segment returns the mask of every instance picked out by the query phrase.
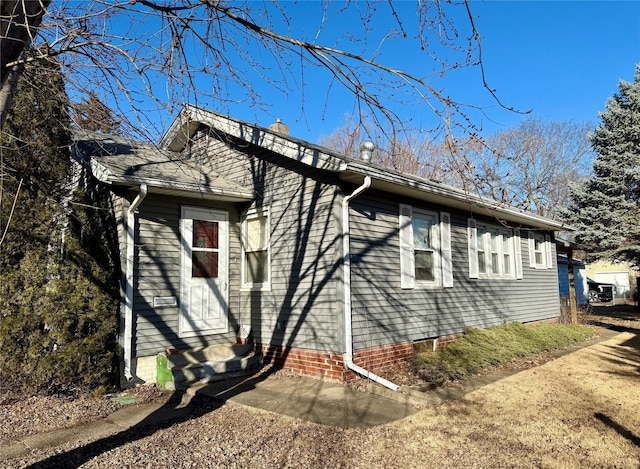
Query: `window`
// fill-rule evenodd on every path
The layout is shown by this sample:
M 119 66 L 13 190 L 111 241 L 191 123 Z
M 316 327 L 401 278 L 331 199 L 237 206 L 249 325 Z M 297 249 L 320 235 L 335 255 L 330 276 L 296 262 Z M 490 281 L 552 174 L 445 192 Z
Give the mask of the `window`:
M 498 230 L 494 229 L 490 229 L 487 234 L 488 238 L 490 262 L 490 274 L 501 275 L 500 257 L 501 241 L 501 235 L 498 234 Z
M 477 226 L 477 242 L 476 240 L 477 247 L 478 269 L 480 274 L 486 274 L 487 272 L 486 254 L 485 249 L 485 236 L 486 232 L 482 226 Z
M 519 256 L 516 248 L 520 246 L 519 237 L 519 232 L 478 222 L 473 219 L 468 219 L 469 273 L 469 278 L 522 278 L 521 271 L 521 265 L 518 265 Z
M 242 283 L 244 287 L 261 288 L 270 288 L 270 235 L 269 214 L 267 209 L 250 211 L 243 219 L 242 228 L 242 249 L 243 253 L 242 272 Z
M 533 241 L 534 249 L 533 248 L 534 255 L 534 265 L 544 267 L 544 240 L 534 235 L 534 243 Z
M 445 212 L 440 213 L 418 209 L 408 205 L 401 204 L 399 220 L 400 228 L 400 252 L 401 288 L 414 288 L 418 286 L 438 286 L 449 287 L 453 286 L 453 279 L 451 261 L 450 216 Z
M 514 256 L 512 255 L 513 251 L 513 238 L 510 232 L 505 230 L 500 231 L 502 246 L 502 269 L 503 275 L 508 276 L 513 276 L 513 262 Z
M 436 278 L 435 270 L 436 266 L 437 238 L 437 216 L 434 214 L 421 213 L 414 210 L 411 226 L 412 225 L 414 253 L 414 260 L 415 278 L 416 282 L 435 282 Z
M 549 235 L 545 235 L 541 233 L 530 231 L 529 234 L 529 245 L 530 267 L 536 269 L 551 269 L 553 266 L 552 255 L 553 257 L 551 239 Z
M 218 278 L 218 273 L 219 242 L 218 239 L 218 222 L 206 221 L 193 219 L 192 254 L 192 277 L 199 278 Z

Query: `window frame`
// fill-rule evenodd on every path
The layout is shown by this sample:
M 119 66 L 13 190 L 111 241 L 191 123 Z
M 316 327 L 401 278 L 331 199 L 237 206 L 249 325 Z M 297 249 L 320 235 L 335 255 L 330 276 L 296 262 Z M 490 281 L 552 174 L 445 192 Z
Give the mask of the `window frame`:
M 451 256 L 451 221 L 449 213 L 424 209 L 405 204 L 399 204 L 399 232 L 401 289 L 446 288 L 453 287 L 453 276 Z M 430 227 L 431 249 L 416 249 L 414 245 L 414 219 L 421 216 L 431 218 L 434 222 Z M 433 252 L 433 280 L 416 280 L 415 256 L 416 250 Z
M 531 269 L 553 269 L 553 254 L 552 249 L 551 236 L 544 233 L 529 231 L 528 235 L 529 239 L 529 264 Z M 541 262 L 537 262 L 536 257 L 536 253 L 540 253 Z M 540 242 L 540 250 L 536 249 L 536 241 Z
M 415 226 L 413 222 L 416 218 L 429 219 L 433 221 L 429 228 L 429 235 L 431 246 L 427 248 L 416 247 L 414 242 L 413 250 L 414 270 L 414 274 L 415 284 L 419 286 L 434 286 L 439 285 L 441 281 L 439 273 L 440 269 L 440 259 L 441 255 L 440 240 L 440 230 L 439 228 L 440 220 L 437 212 L 414 208 L 411 221 L 412 233 L 414 237 Z M 418 280 L 416 273 L 416 252 L 432 252 L 432 262 L 433 280 Z
M 496 279 L 522 279 L 518 264 L 519 230 L 482 222 L 472 219 L 468 219 L 469 278 Z M 508 259 L 508 273 L 505 268 L 505 259 Z M 508 252 L 504 252 L 506 247 Z
M 516 262 L 515 243 L 516 237 L 515 233 L 511 230 L 503 228 L 499 230 L 502 239 L 500 240 L 502 248 L 499 260 L 504 276 L 509 277 L 516 276 Z M 509 266 L 509 274 L 504 275 L 504 268 L 506 264 Z M 505 240 L 507 247 L 507 253 L 505 253 Z M 509 259 L 507 263 L 505 263 L 505 259 Z
M 244 290 L 270 291 L 272 278 L 271 259 L 271 226 L 270 211 L 268 207 L 258 207 L 247 211 L 241 218 L 241 277 L 241 289 Z M 247 281 L 247 254 L 255 252 L 266 252 L 266 269 L 267 281 L 258 283 Z M 266 246 L 256 249 L 247 249 L 248 243 L 248 231 L 249 221 L 258 219 L 261 218 L 266 218 L 266 233 L 267 235 Z

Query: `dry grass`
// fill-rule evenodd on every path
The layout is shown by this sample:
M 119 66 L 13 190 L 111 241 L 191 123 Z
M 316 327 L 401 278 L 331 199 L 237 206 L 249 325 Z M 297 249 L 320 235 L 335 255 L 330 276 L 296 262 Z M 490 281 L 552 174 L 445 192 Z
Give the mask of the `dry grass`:
M 526 370 L 470 393 L 461 400 L 426 409 L 410 421 L 403 421 L 398 424 L 405 440 L 414 440 L 423 451 L 448 456 L 439 460 L 446 467 L 528 467 L 573 468 L 579 467 L 640 468 L 640 387 L 637 382 L 640 377 L 640 340 L 637 335 L 639 329 L 630 329 L 611 340 L 583 349 L 549 362 L 539 367 Z

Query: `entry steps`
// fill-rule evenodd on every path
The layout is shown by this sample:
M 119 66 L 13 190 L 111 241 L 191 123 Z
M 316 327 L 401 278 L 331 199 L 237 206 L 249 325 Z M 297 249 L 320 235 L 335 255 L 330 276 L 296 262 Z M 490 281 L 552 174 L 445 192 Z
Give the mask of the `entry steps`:
M 253 344 L 225 344 L 221 345 L 213 345 L 184 351 L 170 350 L 159 353 L 156 360 L 157 368 L 157 381 L 160 386 L 170 390 L 184 390 L 191 386 L 225 379 L 245 374 L 252 369 L 259 367 L 262 362 L 262 356 L 253 353 Z

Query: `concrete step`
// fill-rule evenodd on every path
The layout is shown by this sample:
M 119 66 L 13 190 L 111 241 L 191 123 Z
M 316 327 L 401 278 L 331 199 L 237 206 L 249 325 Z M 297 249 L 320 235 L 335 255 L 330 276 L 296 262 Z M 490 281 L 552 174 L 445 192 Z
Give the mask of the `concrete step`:
M 157 369 L 158 383 L 169 390 L 182 390 L 194 385 L 221 380 L 249 373 L 253 369 L 259 367 L 262 362 L 262 356 L 253 353 L 251 344 L 230 344 L 228 345 L 217 345 L 195 349 L 173 354 L 160 353 L 157 357 Z
M 168 365 L 169 369 L 186 367 L 192 364 L 197 364 L 207 362 L 218 362 L 223 361 L 237 357 L 242 357 L 251 353 L 252 349 L 252 344 L 219 344 L 183 351 L 176 354 L 171 354 L 167 356 Z

